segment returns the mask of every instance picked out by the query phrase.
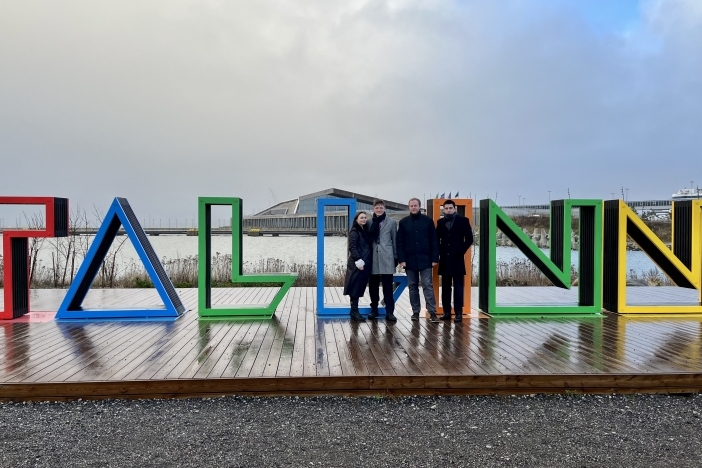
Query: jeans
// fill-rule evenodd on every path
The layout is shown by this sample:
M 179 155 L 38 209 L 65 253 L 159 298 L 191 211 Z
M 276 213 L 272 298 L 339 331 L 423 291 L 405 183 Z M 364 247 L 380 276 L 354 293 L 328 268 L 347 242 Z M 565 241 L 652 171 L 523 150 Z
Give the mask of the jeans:
M 410 303 L 414 314 L 418 314 L 421 310 L 421 306 L 419 294 L 419 284 L 420 278 L 427 310 L 431 315 L 436 315 L 436 304 L 433 287 L 432 278 L 432 268 L 428 268 L 421 270 L 414 270 L 406 269 L 408 284 Z
M 442 275 L 442 279 L 441 281 L 442 291 L 441 298 L 444 311 L 450 313 L 452 309 L 451 307 L 452 283 L 454 292 L 453 297 L 454 309 L 458 315 L 463 313 L 465 275 L 458 275 L 452 276 L 446 275 Z
M 379 287 L 382 281 L 383 297 L 385 304 L 387 314 L 394 313 L 395 303 L 393 295 L 393 274 L 383 274 L 381 275 L 371 275 L 369 285 L 369 291 L 371 302 L 371 309 L 377 311 L 379 300 Z

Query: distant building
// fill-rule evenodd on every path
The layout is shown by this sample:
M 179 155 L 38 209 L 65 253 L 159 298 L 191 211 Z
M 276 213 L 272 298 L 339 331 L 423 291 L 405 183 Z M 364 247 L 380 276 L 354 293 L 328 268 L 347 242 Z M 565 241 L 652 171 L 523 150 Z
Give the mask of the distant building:
M 253 215 L 256 216 L 270 216 L 300 214 L 311 214 L 316 215 L 317 211 L 317 200 L 320 198 L 354 198 L 357 203 L 357 210 L 372 211 L 373 207 L 373 200 L 377 198 L 334 188 L 325 190 L 305 195 L 279 203 Z M 408 211 L 408 205 L 386 200 L 384 200 L 387 213 L 398 212 L 404 212 Z M 325 211 L 330 212 L 335 211 L 334 207 L 328 206 Z
M 334 188 L 301 196 L 297 198 L 281 202 L 253 215 L 243 217 L 243 227 L 245 232 L 253 232 L 257 230 L 275 235 L 288 233 L 293 234 L 316 234 L 317 200 L 321 198 L 352 198 L 356 200 L 358 210 L 366 211 L 370 214 L 373 209 L 373 201 L 376 197 L 346 191 Z M 345 234 L 349 229 L 346 207 L 337 208 L 332 206 L 325 206 L 325 233 L 330 234 Z M 398 219 L 408 214 L 408 205 L 383 199 L 388 215 Z

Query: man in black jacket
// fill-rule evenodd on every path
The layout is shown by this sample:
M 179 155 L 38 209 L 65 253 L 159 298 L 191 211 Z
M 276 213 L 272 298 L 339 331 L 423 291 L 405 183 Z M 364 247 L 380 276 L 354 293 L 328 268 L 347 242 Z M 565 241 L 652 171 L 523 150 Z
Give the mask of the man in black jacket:
M 421 307 L 418 286 L 421 280 L 427 310 L 430 315 L 430 320 L 434 323 L 439 321 L 436 315 L 436 303 L 434 295 L 432 280 L 432 267 L 439 263 L 439 249 L 436 231 L 433 220 L 420 212 L 420 199 L 412 198 L 409 202 L 410 215 L 400 221 L 396 240 L 398 261 L 401 266 L 405 268 L 407 274 L 410 303 L 413 311 L 412 320 L 418 320 Z
M 454 296 L 455 322 L 458 323 L 462 321 L 465 277 L 466 273 L 464 256 L 473 242 L 473 234 L 469 219 L 457 214 L 455 203 L 451 200 L 446 200 L 443 205 L 444 216 L 437 223 L 437 232 L 439 243 L 440 260 L 439 265 L 439 274 L 442 278 L 441 282 L 442 290 L 441 299 L 444 312 L 440 320 L 451 320 L 451 295 L 453 283 Z

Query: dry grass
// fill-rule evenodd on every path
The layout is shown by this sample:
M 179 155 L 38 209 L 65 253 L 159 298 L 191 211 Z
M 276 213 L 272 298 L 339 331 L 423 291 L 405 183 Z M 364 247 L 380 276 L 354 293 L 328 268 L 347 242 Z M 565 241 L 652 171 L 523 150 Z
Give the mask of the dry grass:
M 665 244 L 670 244 L 671 240 L 671 220 L 653 219 L 643 215 L 642 219 L 645 225 L 651 229 Z M 531 231 L 535 228 L 548 230 L 550 226 L 550 216 L 514 216 L 510 218 L 521 228 Z M 579 225 L 579 218 L 573 217 L 571 221 L 571 226 L 572 230 L 577 232 Z
M 154 286 L 142 265 L 133 262 L 125 265 L 119 264 L 119 256 L 105 262 L 93 284 L 96 288 L 148 288 Z M 552 284 L 535 266 L 525 259 L 513 259 L 508 262 L 497 262 L 497 286 L 551 286 Z M 316 287 L 317 268 L 314 262 L 288 264 L 280 259 L 268 258 L 253 262 L 244 262 L 244 273 L 264 273 L 295 272 L 299 274 L 293 286 L 300 287 Z M 197 256 L 190 256 L 185 258 L 163 259 L 164 268 L 176 287 L 191 288 L 198 286 Z M 36 261 L 31 282 L 32 289 L 65 288 L 69 286 L 74 274 L 59 275 L 54 265 L 45 265 L 40 261 Z M 231 278 L 231 255 L 215 255 L 212 260 L 212 281 L 214 287 L 232 287 Z M 633 269 L 628 275 L 627 282 L 629 286 L 667 286 L 674 285 L 667 277 L 654 269 L 638 275 Z M 343 286 L 346 269 L 345 264 L 325 265 L 325 286 Z M 478 265 L 474 263 L 472 281 L 474 286 L 478 286 Z M 3 284 L 3 259 L 0 255 L 0 288 Z M 577 278 L 577 269 L 571 266 L 571 278 L 575 285 Z
M 133 262 L 122 265 L 118 256 L 112 261 L 106 261 L 92 286 L 99 288 L 148 288 L 154 286 L 146 271 L 140 263 Z M 253 262 L 244 262 L 243 269 L 245 274 L 290 272 L 299 273 L 293 286 L 316 286 L 317 278 L 316 263 L 287 263 L 278 259 L 268 258 Z M 176 287 L 191 288 L 198 286 L 198 256 L 190 256 L 185 258 L 163 259 L 164 268 Z M 36 264 L 30 285 L 31 289 L 66 288 L 70 285 L 70 280 L 58 281 L 54 265 L 45 265 L 39 259 Z M 231 255 L 215 255 L 212 260 L 212 283 L 214 287 L 237 287 L 231 283 L 232 265 Z M 327 265 L 325 269 L 325 286 L 343 286 L 346 269 L 344 265 Z M 0 286 L 2 286 L 3 261 L 0 255 Z
M 529 261 L 524 259 L 513 258 L 508 262 L 503 261 L 497 262 L 496 281 L 497 286 L 550 286 L 554 285 Z M 473 269 L 472 283 L 475 287 L 479 284 L 478 275 L 478 265 L 474 264 Z M 576 268 L 571 265 L 571 282 L 576 282 L 578 273 Z

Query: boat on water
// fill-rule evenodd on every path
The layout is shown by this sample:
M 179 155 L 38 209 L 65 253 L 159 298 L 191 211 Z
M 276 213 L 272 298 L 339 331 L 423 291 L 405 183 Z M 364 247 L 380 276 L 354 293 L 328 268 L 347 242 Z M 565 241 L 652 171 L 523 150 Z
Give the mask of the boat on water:
M 698 199 L 702 200 L 702 191 L 699 187 L 695 189 L 691 188 L 684 188 L 673 194 L 672 193 L 671 200 L 673 201 L 694 200 L 698 200 Z

